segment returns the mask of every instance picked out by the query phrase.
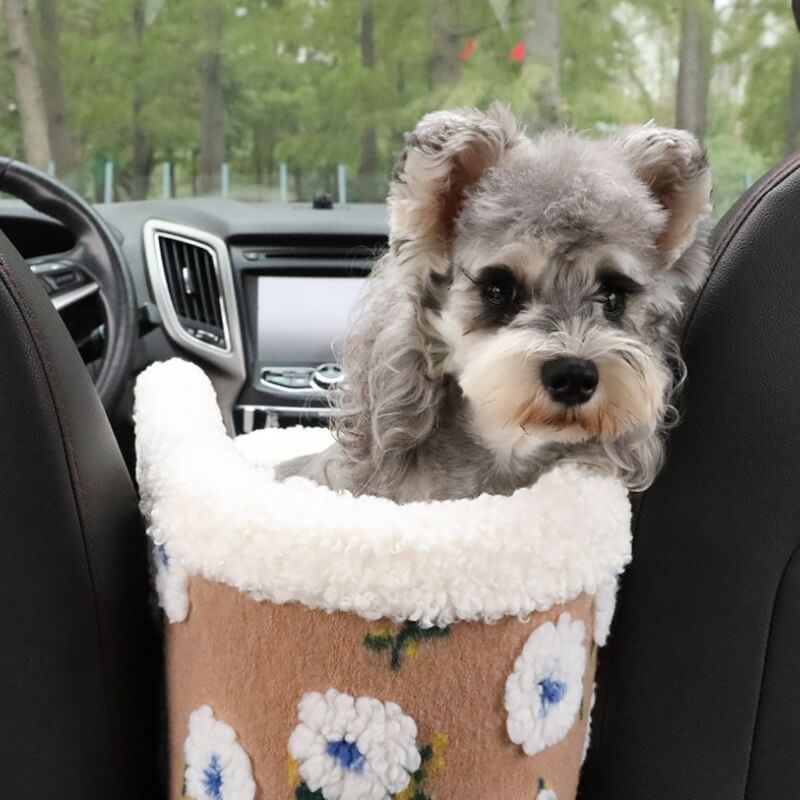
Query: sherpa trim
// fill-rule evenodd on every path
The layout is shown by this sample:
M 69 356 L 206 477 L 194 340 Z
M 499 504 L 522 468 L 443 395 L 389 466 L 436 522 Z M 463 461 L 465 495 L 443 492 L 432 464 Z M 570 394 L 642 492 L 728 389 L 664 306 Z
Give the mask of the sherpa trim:
M 137 381 L 135 413 L 139 484 L 151 538 L 189 571 L 276 603 L 294 602 L 329 611 L 351 611 L 367 619 L 415 620 L 424 626 L 449 624 L 457 620 L 495 621 L 505 616 L 523 616 L 569 601 L 583 592 L 593 594 L 631 560 L 630 509 L 625 488 L 619 481 L 574 465 L 558 466 L 533 485 L 508 497 L 487 495 L 475 499 L 399 505 L 387 499 L 338 493 L 299 477 L 276 483 L 270 465 L 290 456 L 323 448 L 331 439 L 325 431 L 288 429 L 262 431 L 233 441 L 226 434 L 211 383 L 197 366 L 175 359 L 149 367 Z

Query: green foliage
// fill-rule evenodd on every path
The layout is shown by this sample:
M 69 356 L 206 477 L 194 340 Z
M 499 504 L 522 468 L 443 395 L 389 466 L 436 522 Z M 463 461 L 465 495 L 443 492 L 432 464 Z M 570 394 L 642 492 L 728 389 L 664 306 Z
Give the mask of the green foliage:
M 729 133 L 717 133 L 706 138 L 706 148 L 713 168 L 714 176 L 713 203 L 717 214 L 721 214 L 735 202 L 744 190 L 770 166 L 773 161 L 754 149 L 746 142 Z
M 295 800 L 324 800 L 324 796 L 320 790 L 312 791 L 307 787 L 305 783 L 301 783 L 296 789 L 295 794 Z
M 752 147 L 771 161 L 776 161 L 786 148 L 785 135 L 787 113 L 786 100 L 789 96 L 789 79 L 792 60 L 800 48 L 800 44 L 793 37 L 784 37 L 772 46 L 766 46 L 755 56 L 748 81 L 746 99 L 742 116 L 745 139 Z
M 223 15 L 222 49 L 226 160 L 230 163 L 235 187 L 276 187 L 279 162 L 288 164 L 292 192 L 305 198 L 318 189 L 334 190 L 336 165 L 347 165 L 351 199 L 382 199 L 386 178 L 407 131 L 423 113 L 437 107 L 465 104 L 483 106 L 499 98 L 524 118 L 530 110 L 534 64 L 513 62 L 509 54 L 531 24 L 529 0 L 509 0 L 508 24 L 503 28 L 488 0 L 466 0 L 448 5 L 452 15 L 444 38 L 431 22 L 441 0 L 93 0 L 60 0 L 62 71 L 69 117 L 85 168 L 71 180 L 89 194 L 104 160 L 114 160 L 125 197 L 135 170 L 155 171 L 162 160 L 173 163 L 179 194 L 193 193 L 200 135 L 200 58 L 212 46 L 202 11 L 215 2 Z M 652 118 L 672 124 L 681 4 L 649 0 L 561 0 L 561 113 L 567 125 L 603 133 Z M 709 151 L 726 197 L 785 150 L 789 67 L 800 46 L 785 0 L 734 0 L 718 6 L 714 35 L 715 69 L 711 92 Z M 7 62 L 0 64 L 0 152 L 18 156 L 22 148 L 13 77 Z M 374 66 L 362 64 L 362 16 L 371 4 L 374 23 Z M 357 178 L 365 140 L 373 134 L 377 147 L 375 174 Z M 446 84 L 434 82 L 429 64 L 439 55 L 452 67 Z M 459 53 L 471 40 L 475 49 L 460 60 Z M 161 181 L 150 180 L 150 193 L 157 193 Z M 270 196 L 265 189 L 253 190 L 249 196 Z M 135 140 L 142 146 L 136 162 Z
M 444 638 L 449 635 L 449 628 L 440 628 L 436 627 L 422 628 L 416 621 L 406 621 L 397 632 L 387 629 L 381 629 L 367 634 L 364 639 L 364 644 L 367 649 L 377 652 L 389 651 L 390 657 L 390 666 L 393 672 L 398 672 L 401 668 L 403 657 L 407 652 L 414 652 L 419 643 L 429 639 Z

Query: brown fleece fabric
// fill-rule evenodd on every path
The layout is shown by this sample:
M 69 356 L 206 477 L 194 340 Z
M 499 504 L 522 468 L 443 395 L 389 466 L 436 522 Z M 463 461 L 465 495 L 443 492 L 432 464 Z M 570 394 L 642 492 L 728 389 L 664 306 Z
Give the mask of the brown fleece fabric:
M 287 743 L 297 723 L 297 705 L 304 693 L 332 688 L 344 693 L 395 702 L 418 723 L 418 747 L 438 741 L 438 769 L 428 769 L 422 788 L 429 800 L 535 800 L 541 778 L 556 792 L 558 800 L 574 800 L 577 785 L 595 669 L 592 598 L 586 595 L 523 621 L 511 617 L 492 625 L 466 621 L 451 625 L 445 635 L 404 640 L 411 645 L 397 650 L 393 669 L 391 649 L 368 648 L 364 638 L 371 634 L 373 641 L 402 631 L 403 625 L 367 621 L 355 615 L 312 610 L 297 604 L 278 605 L 256 601 L 230 587 L 192 576 L 189 587 L 190 609 L 187 621 L 168 626 L 167 646 L 172 800 L 182 799 L 183 753 L 190 713 L 204 704 L 210 705 L 216 718 L 232 726 L 250 758 L 259 800 L 295 800 L 288 764 Z M 565 739 L 530 758 L 506 734 L 505 683 L 530 633 L 545 621 L 555 621 L 564 610 L 585 623 L 587 660 L 582 710 Z

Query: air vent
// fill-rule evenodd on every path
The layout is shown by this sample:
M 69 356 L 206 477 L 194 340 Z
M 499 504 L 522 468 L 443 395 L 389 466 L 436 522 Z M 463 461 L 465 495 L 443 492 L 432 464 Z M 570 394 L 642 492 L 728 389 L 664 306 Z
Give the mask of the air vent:
M 171 301 L 180 326 L 191 336 L 199 342 L 223 350 L 228 348 L 225 314 L 220 288 L 216 254 L 212 248 L 204 244 L 181 237 L 157 232 L 155 236 L 161 265 Z

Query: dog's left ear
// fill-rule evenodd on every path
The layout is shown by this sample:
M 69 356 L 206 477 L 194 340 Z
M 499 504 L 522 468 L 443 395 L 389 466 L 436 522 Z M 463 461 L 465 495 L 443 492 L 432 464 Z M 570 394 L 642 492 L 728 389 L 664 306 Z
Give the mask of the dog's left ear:
M 392 176 L 389 197 L 391 243 L 412 242 L 418 245 L 417 250 L 433 260 L 445 256 L 453 233 L 454 224 L 460 212 L 466 191 L 497 163 L 506 151 L 522 138 L 518 123 L 507 108 L 495 102 L 486 113 L 470 108 L 436 112 L 426 115 L 406 138 L 406 146 Z
M 655 198 L 668 213 L 667 223 L 658 240 L 658 246 L 663 254 L 668 267 L 672 266 L 696 239 L 700 222 L 710 214 L 712 181 L 711 172 L 705 152 L 699 141 L 690 133 L 683 130 L 662 128 L 651 123 L 631 131 L 620 140 L 623 151 L 635 173 L 649 188 Z

